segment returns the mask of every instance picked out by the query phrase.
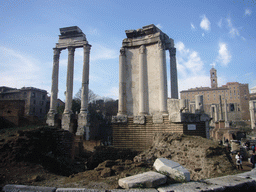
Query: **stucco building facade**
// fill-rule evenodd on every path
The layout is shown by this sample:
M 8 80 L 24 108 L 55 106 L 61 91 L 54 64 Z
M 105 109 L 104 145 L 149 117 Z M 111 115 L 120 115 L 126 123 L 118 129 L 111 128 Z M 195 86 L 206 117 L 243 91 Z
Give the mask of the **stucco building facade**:
M 35 116 L 41 119 L 45 118 L 48 111 L 49 102 L 47 96 L 47 91 L 45 90 L 40 89 L 32 87 L 24 87 L 20 89 L 2 86 L 1 88 L 0 86 L 0 102 L 4 103 L 8 103 L 16 101 L 24 101 L 24 107 L 24 111 L 20 112 L 19 115 L 26 116 Z M 4 112 L 2 114 L 6 114 L 4 111 L 9 110 L 9 115 L 11 111 L 12 113 L 11 106 L 13 105 L 4 105 L 6 106 L 0 110 Z
M 204 112 L 212 117 L 214 122 L 221 120 L 224 120 L 225 114 L 225 109 L 224 107 L 226 99 L 227 107 L 227 115 L 228 121 L 237 121 L 246 120 L 244 121 L 250 120 L 249 105 L 250 96 L 249 91 L 248 84 L 243 84 L 236 82 L 229 82 L 225 85 L 218 87 L 217 78 L 217 71 L 214 67 L 210 71 L 210 75 L 211 87 L 199 87 L 181 91 L 180 96 L 181 99 L 186 99 L 190 105 L 190 111 L 193 111 L 193 104 L 195 101 L 195 95 L 203 95 L 204 101 Z

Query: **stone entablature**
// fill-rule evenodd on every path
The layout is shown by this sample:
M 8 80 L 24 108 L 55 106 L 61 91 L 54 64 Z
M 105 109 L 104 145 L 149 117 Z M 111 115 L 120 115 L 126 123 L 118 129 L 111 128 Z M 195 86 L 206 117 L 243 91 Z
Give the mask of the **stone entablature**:
M 169 50 L 174 48 L 174 43 L 172 39 L 171 39 L 164 33 L 154 25 L 152 25 L 154 24 L 142 27 L 142 29 L 134 30 L 127 30 L 125 31 L 127 38 L 123 40 L 122 47 L 126 48 L 130 47 L 134 47 L 144 45 L 146 46 L 147 45 L 155 44 L 161 42 L 163 45 L 165 50 Z

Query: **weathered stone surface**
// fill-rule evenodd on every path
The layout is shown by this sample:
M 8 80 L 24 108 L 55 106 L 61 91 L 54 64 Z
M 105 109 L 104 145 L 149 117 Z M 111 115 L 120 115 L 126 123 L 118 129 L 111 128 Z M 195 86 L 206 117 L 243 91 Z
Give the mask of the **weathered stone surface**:
M 169 115 L 169 120 L 172 122 L 181 122 L 181 114 L 180 114 L 182 109 L 181 108 L 180 100 L 178 99 L 169 99 L 167 100 Z
M 163 115 L 161 114 L 156 114 L 154 115 L 153 116 L 153 123 L 159 124 L 163 123 Z
M 169 185 L 164 187 L 157 188 L 158 191 L 161 192 L 170 192 L 168 191 L 177 192 L 189 192 L 204 191 L 208 191 L 206 190 L 208 185 L 204 183 L 196 182 L 191 182 L 189 183 L 181 184 L 181 183 Z
M 152 171 L 148 171 L 150 172 L 145 172 L 145 173 L 132 176 L 120 179 L 119 179 L 118 183 L 121 187 L 126 189 L 144 187 L 150 188 L 155 187 L 162 184 L 166 183 L 167 178 L 166 176 L 159 173 L 154 172 Z
M 170 185 L 156 189 L 160 192 L 165 192 L 169 191 L 178 192 L 184 192 L 205 191 L 222 191 L 226 190 L 231 191 L 243 191 L 244 187 L 249 190 L 250 189 L 256 190 L 256 184 L 255 180 L 252 179 L 240 178 L 236 176 L 230 175 L 228 176 L 227 176 L 215 178 L 204 180 L 200 182 L 192 182 L 180 184 L 181 183 L 177 184 Z
M 250 178 L 256 180 L 256 168 L 252 169 L 251 171 L 239 174 L 235 175 L 238 177 L 245 178 Z
M 58 192 L 105 192 L 106 190 L 97 189 L 93 189 L 79 188 L 59 188 L 55 191 Z
M 112 123 L 127 123 L 127 116 L 125 115 L 121 115 L 123 116 L 112 116 Z
M 252 179 L 248 179 L 235 176 L 237 175 L 232 176 L 234 175 L 230 175 L 222 177 L 221 177 L 209 179 L 207 179 L 204 181 L 211 185 L 216 185 L 226 187 L 238 187 L 244 185 L 246 183 L 252 185 L 254 185 L 256 188 L 256 182 Z
M 145 124 L 145 116 L 134 116 L 133 121 L 134 124 Z
M 148 189 L 114 189 L 108 191 L 115 192 L 159 192 L 155 189 L 151 188 L 146 188 Z
M 160 171 L 168 173 L 169 177 L 176 179 L 184 180 L 186 181 L 190 181 L 190 175 L 189 171 L 180 165 L 180 164 L 170 160 L 163 158 L 157 158 L 155 162 L 153 166 L 154 166 L 157 171 Z
M 37 191 L 44 192 L 55 192 L 56 190 L 56 188 L 54 187 L 45 187 L 35 186 L 19 185 L 18 185 L 9 184 L 4 186 L 3 191 L 8 192 L 23 192 L 21 191 L 28 192 L 39 192 Z

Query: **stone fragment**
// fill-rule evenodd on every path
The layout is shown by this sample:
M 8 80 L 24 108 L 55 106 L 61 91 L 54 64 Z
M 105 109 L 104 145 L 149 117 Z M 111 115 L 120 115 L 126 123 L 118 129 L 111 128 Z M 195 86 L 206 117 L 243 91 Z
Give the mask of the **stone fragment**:
M 56 188 L 54 187 L 48 187 L 34 186 L 20 185 L 8 184 L 3 187 L 3 191 L 6 192 L 40 192 L 38 191 L 43 192 L 55 192 L 56 190 Z
M 144 173 L 128 177 L 120 179 L 119 179 L 118 183 L 120 187 L 127 189 L 134 188 L 143 188 L 147 187 L 148 188 L 152 188 L 166 183 L 167 179 L 167 177 L 166 176 L 159 173 L 153 172 L 154 171 L 150 171 Z
M 180 164 L 170 160 L 163 158 L 158 158 L 154 163 L 154 165 L 153 165 L 157 171 L 164 172 L 165 172 L 169 175 L 168 176 L 174 179 L 181 180 L 190 181 L 190 175 L 189 171 L 180 165 Z
M 58 192 L 104 192 L 107 190 L 101 189 L 103 190 L 99 189 L 94 189 L 80 188 L 59 188 L 55 191 Z

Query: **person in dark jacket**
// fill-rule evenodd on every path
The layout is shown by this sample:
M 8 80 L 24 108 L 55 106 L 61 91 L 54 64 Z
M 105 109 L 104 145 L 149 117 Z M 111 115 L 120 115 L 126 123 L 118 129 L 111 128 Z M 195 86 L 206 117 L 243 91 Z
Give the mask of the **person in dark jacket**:
M 251 155 L 250 161 L 252 165 L 253 170 L 255 168 L 256 160 L 255 150 L 253 150 L 252 157 Z

